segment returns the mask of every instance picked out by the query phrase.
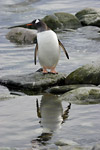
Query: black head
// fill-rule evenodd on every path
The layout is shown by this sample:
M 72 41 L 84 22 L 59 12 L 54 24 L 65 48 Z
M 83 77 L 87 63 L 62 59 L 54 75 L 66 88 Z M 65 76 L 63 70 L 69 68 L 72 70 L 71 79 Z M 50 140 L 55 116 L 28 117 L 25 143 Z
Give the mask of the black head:
M 31 23 L 27 24 L 27 26 L 31 26 L 35 29 L 36 29 L 40 32 L 47 30 L 48 30 L 48 28 L 46 24 L 41 20 L 39 19 L 35 19 L 37 20 L 33 20 Z

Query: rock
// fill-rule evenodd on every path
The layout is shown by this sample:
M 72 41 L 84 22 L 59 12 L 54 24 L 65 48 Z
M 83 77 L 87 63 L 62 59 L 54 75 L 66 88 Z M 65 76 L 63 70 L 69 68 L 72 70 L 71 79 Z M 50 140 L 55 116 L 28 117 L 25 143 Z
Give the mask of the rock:
M 82 25 L 91 25 L 100 27 L 100 9 L 95 9 L 97 8 L 93 9 L 95 8 L 86 8 L 82 10 L 77 13 L 76 12 L 76 16 L 80 21 Z
M 92 85 L 88 84 L 90 85 L 86 84 L 78 84 L 74 85 L 70 85 L 56 86 L 52 87 L 46 90 L 48 92 L 54 94 L 62 94 L 71 90 L 81 87 L 88 87 L 89 86 L 93 87 L 96 85 Z
M 58 28 L 62 30 L 72 29 L 76 29 L 82 26 L 81 25 L 81 24 L 77 18 L 77 17 L 71 14 L 62 12 L 58 12 L 60 13 L 54 13 L 53 15 L 49 15 L 43 18 L 43 20 L 48 26 L 49 27 L 53 30 L 57 29 Z
M 75 89 L 68 92 L 59 97 L 60 100 L 63 100 L 78 104 L 93 104 L 100 103 L 100 88 L 96 87 L 81 87 L 76 89 Z
M 7 34 L 6 36 L 8 40 L 9 39 L 12 43 L 13 42 L 20 44 L 32 44 L 36 42 L 36 39 L 37 31 L 32 29 L 33 30 L 29 29 L 28 29 L 20 27 L 15 27 L 17 28 L 12 28 Z
M 65 74 L 60 73 L 58 74 L 50 74 L 42 75 L 44 74 L 40 72 L 36 72 L 34 73 L 33 73 L 22 75 L 17 76 L 15 75 L 2 77 L 0 80 L 0 84 L 7 86 L 10 90 L 14 90 L 21 91 L 25 93 L 30 94 L 38 93 L 45 90 L 49 87 L 57 85 L 63 85 L 65 83 L 65 79 L 67 75 Z
M 66 80 L 66 84 L 90 84 L 99 85 L 100 83 L 100 60 L 97 60 L 99 61 L 93 63 L 87 64 L 79 68 L 67 76 Z
M 62 25 L 62 29 L 66 30 L 67 29 L 76 29 L 80 27 L 81 27 L 80 21 L 77 19 L 77 17 L 71 14 L 62 12 L 58 12 L 60 13 L 55 13 L 55 15 L 59 20 L 59 21 Z
M 74 145 L 74 146 L 79 144 L 71 140 L 61 139 L 60 140 L 55 142 L 56 145 L 59 146 L 72 145 L 70 146 Z
M 61 28 L 62 25 L 60 21 L 59 23 L 59 20 L 54 14 L 52 15 L 45 16 L 42 20 L 47 24 L 47 26 L 53 30 L 58 29 L 56 28 Z
M 5 87 L 4 86 L 0 86 L 0 101 L 5 100 L 12 99 L 10 98 L 15 98 L 15 96 L 10 94 L 9 90 Z

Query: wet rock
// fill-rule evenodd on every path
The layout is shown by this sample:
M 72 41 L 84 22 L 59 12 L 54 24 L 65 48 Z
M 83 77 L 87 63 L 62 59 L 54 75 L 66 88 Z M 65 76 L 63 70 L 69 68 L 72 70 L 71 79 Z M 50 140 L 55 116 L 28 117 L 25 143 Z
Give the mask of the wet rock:
M 100 88 L 96 87 L 81 87 L 74 90 L 72 90 L 66 93 L 59 97 L 60 100 L 63 100 L 78 104 L 93 104 L 100 103 Z
M 10 98 L 15 98 L 15 96 L 10 94 L 9 90 L 5 87 L 4 86 L 0 86 L 0 101 L 5 100 L 12 99 Z
M 87 64 L 79 68 L 67 76 L 66 80 L 66 84 L 90 84 L 99 85 L 100 83 L 100 60 L 97 60 L 99 61 L 93 63 Z
M 36 73 L 33 73 L 22 75 L 17 76 L 15 75 L 2 77 L 0 80 L 0 84 L 7 86 L 10 90 L 14 90 L 21 91 L 25 93 L 30 94 L 38 93 L 45 90 L 49 87 L 51 87 L 57 85 L 63 85 L 65 83 L 65 79 L 67 75 L 65 74 L 60 73 L 58 74 L 49 74 L 51 73 L 44 75 L 43 73 L 39 72 L 34 72 Z
M 37 31 L 35 30 L 27 29 L 20 27 L 15 27 L 17 28 L 12 28 L 7 34 L 6 36 L 8 40 L 9 39 L 12 43 L 13 42 L 20 44 L 31 44 L 36 42 L 36 37 Z
M 89 87 L 93 87 L 96 85 L 86 84 L 78 84 L 74 85 L 70 85 L 56 86 L 52 87 L 46 90 L 48 92 L 54 94 L 62 94 L 71 90 L 81 87 L 86 87 L 91 86 Z
M 92 8 L 86 8 L 82 10 L 77 13 L 76 12 L 76 17 L 79 19 L 83 26 L 84 25 L 91 25 L 100 27 L 100 9 Z

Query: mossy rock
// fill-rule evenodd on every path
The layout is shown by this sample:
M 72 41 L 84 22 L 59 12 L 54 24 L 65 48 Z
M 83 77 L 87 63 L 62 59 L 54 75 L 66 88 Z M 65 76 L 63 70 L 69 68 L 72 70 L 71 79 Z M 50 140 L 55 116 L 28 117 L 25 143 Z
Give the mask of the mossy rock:
M 86 8 L 76 13 L 76 16 L 80 21 L 82 25 L 91 25 L 100 27 L 100 9 L 88 8 Z
M 58 19 L 55 15 L 47 15 L 49 16 L 45 16 L 42 20 L 47 24 L 47 26 L 53 30 L 58 29 L 56 28 L 61 28 L 61 24 Z
M 58 12 L 60 13 L 55 13 L 55 15 L 58 19 L 61 24 L 62 22 L 63 28 L 64 29 L 68 29 L 66 28 L 72 29 L 76 29 L 80 27 L 81 27 L 80 21 L 79 21 L 77 17 L 71 14 L 62 12 Z
M 93 63 L 85 65 L 79 68 L 68 75 L 66 79 L 66 84 L 90 84 L 99 85 L 100 83 L 100 62 L 98 59 L 98 62 Z
M 80 87 L 82 88 L 78 88 L 74 90 L 72 90 L 66 93 L 59 97 L 60 100 L 64 100 L 72 103 L 79 104 L 95 104 L 100 103 L 100 88 L 96 87 Z
M 71 14 L 62 12 L 58 12 L 60 13 L 55 13 L 52 15 L 45 16 L 42 20 L 49 26 L 47 27 L 49 27 L 53 30 L 59 29 L 58 28 L 62 30 L 71 29 L 78 29 L 76 28 L 81 27 L 81 24 L 77 17 Z

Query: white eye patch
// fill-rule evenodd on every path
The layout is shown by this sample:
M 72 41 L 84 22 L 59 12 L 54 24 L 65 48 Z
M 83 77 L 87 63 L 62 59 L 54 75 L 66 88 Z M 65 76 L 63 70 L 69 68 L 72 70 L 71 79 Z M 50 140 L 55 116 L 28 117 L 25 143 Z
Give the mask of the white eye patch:
M 38 19 L 35 21 L 36 24 L 40 22 Z

